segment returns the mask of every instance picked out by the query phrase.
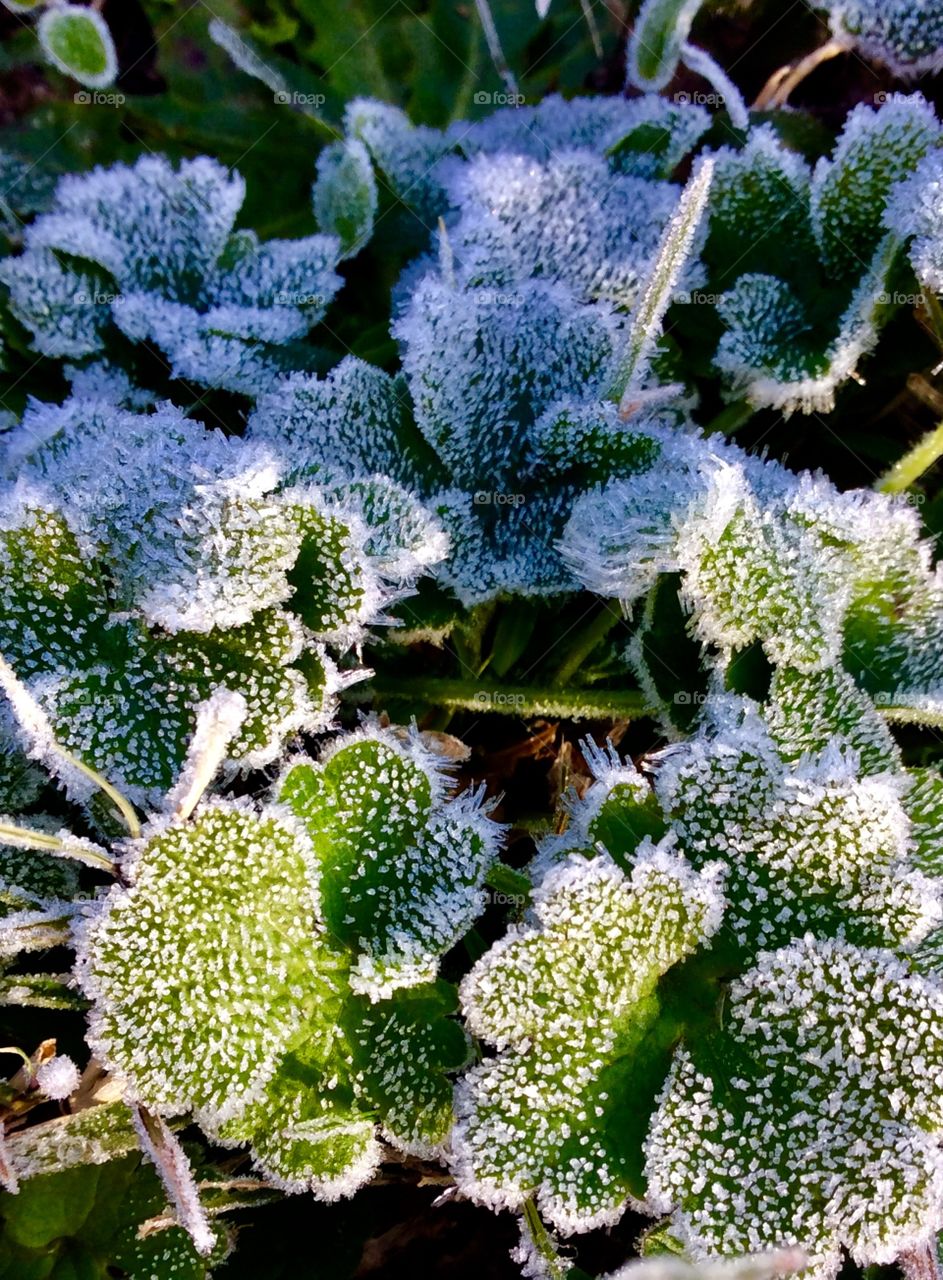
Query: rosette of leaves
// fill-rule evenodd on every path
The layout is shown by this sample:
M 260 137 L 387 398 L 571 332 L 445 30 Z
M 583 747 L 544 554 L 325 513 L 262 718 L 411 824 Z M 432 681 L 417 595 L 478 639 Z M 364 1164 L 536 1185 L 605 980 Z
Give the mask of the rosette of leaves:
M 567 833 L 545 843 L 541 862 L 550 864 L 570 851 L 601 847 L 622 865 L 634 856 L 643 835 L 670 838 L 696 868 L 723 866 L 726 909 L 715 949 L 724 966 L 750 964 L 761 950 L 783 945 L 807 933 L 913 953 L 938 929 L 943 915 L 938 869 L 925 833 L 936 824 L 938 777 L 904 769 L 898 749 L 881 717 L 847 674 L 830 670 L 809 676 L 785 667 L 775 674 L 768 699 L 763 705 L 731 695 L 712 695 L 703 707 L 699 732 L 654 758 L 654 793 L 634 769 L 606 756 L 594 758 L 595 783 L 584 803 L 575 807 Z
M 143 156 L 131 166 L 118 165 L 60 179 L 52 205 L 25 230 L 23 253 L 0 264 L 0 279 L 8 286 L 11 313 L 32 333 L 34 349 L 46 356 L 82 360 L 105 353 L 134 355 L 130 344 L 147 343 L 164 353 L 172 377 L 250 394 L 281 369 L 307 366 L 304 338 L 323 315 L 342 282 L 335 269 L 341 248 L 335 237 L 318 234 L 299 239 L 260 242 L 253 232 L 234 228 L 245 193 L 244 181 L 208 157 L 182 161 L 176 169 L 161 156 Z
M 716 305 L 723 332 L 714 359 L 732 394 L 757 408 L 770 407 L 787 413 L 831 410 L 837 390 L 877 344 L 884 323 L 916 290 L 903 253 L 909 233 L 899 220 L 892 233 L 881 222 L 897 188 L 941 142 L 940 126 L 931 107 L 920 97 L 889 94 L 877 109 L 861 105 L 850 112 L 830 158 L 821 158 L 813 169 L 765 124 L 751 130 L 741 148 L 723 148 L 717 153 L 711 194 L 709 230 L 703 256 L 708 273 L 707 295 Z
M 554 545 L 577 492 L 606 476 L 631 474 L 650 467 L 671 438 L 663 428 L 684 414 L 676 405 L 659 417 L 639 409 L 649 401 L 678 400 L 681 390 L 662 366 L 657 341 L 672 291 L 688 270 L 710 175 L 698 172 L 679 201 L 672 185 L 629 174 L 606 175 L 604 162 L 588 149 L 548 159 L 544 173 L 528 155 L 482 154 L 463 166 L 455 157 L 450 185 L 461 205 L 456 220 L 441 233 L 438 262 L 417 263 L 402 282 L 403 303 L 393 330 L 401 345 L 403 376 L 395 380 L 352 360 L 345 361 L 323 381 L 307 375 L 288 378 L 260 397 L 248 424 L 248 438 L 272 441 L 304 472 L 352 479 L 373 467 L 428 496 L 452 535 L 453 554 L 437 575 L 468 606 L 506 594 L 537 596 L 572 590 L 575 584 Z M 521 200 L 496 196 L 510 180 L 520 187 Z M 571 188 L 572 216 L 560 217 L 560 203 Z
M 271 451 L 208 431 L 170 408 L 139 415 L 97 400 L 71 400 L 61 407 L 34 405 L 7 442 L 6 463 L 16 478 L 3 491 L 0 554 L 6 606 L 0 629 L 0 650 L 41 701 L 62 743 L 88 764 L 108 772 L 133 799 L 152 802 L 173 780 L 194 725 L 195 707 L 222 684 L 244 695 L 250 710 L 230 748 L 232 762 L 249 769 L 275 760 L 288 733 L 328 727 L 344 680 L 324 645 L 344 653 L 442 547 L 442 532 L 390 484 L 348 495 L 285 482 L 285 467 Z M 72 793 L 82 799 L 84 785 L 76 778 Z
M 939 662 L 941 613 L 940 576 L 914 508 L 901 499 L 864 490 L 841 493 L 823 478 L 792 474 L 778 464 L 759 462 L 718 441 L 710 441 L 701 453 L 660 474 L 651 484 L 615 480 L 578 500 L 563 539 L 563 554 L 588 589 L 631 603 L 645 599 L 639 628 L 627 655 L 649 697 L 669 725 L 686 730 L 712 672 L 744 688 L 762 686 L 764 663 L 812 674 L 840 664 L 875 701 L 882 714 L 893 720 L 935 723 L 940 716 L 943 675 Z
M 121 859 L 121 883 L 87 913 L 78 937 L 78 974 L 93 1004 L 88 1040 L 102 1060 L 127 1081 L 128 1097 L 160 1116 L 193 1113 L 205 1130 L 228 1145 L 250 1144 L 257 1167 L 278 1186 L 294 1192 L 308 1188 L 326 1200 L 351 1193 L 368 1180 L 382 1155 L 376 1132 L 404 1150 L 429 1155 L 440 1149 L 451 1123 L 451 1089 L 447 1073 L 464 1063 L 468 1045 L 452 1014 L 455 994 L 436 977 L 440 958 L 466 931 L 483 906 L 483 880 L 497 853 L 499 829 L 487 819 L 476 793 L 449 800 L 440 764 L 415 738 L 372 728 L 335 742 L 321 763 L 301 759 L 288 766 L 268 806 L 208 800 L 189 817 L 154 817 Z
M 882 719 L 847 675 L 829 670 L 809 676 L 783 667 L 764 706 L 727 695 L 709 698 L 699 735 L 656 758 L 654 786 L 612 750 L 588 752 L 595 781 L 581 800 L 570 800 L 565 833 L 546 839 L 533 869 L 535 913 L 484 956 L 461 989 L 469 1027 L 498 1050 L 459 1086 L 454 1169 L 462 1190 L 489 1205 L 521 1208 L 532 1194 L 550 1225 L 566 1235 L 612 1221 L 633 1201 L 651 1212 L 670 1213 L 691 1256 L 729 1257 L 790 1244 L 806 1252 L 817 1274 L 833 1274 L 845 1248 L 861 1263 L 885 1263 L 926 1242 L 943 1221 L 943 1184 L 937 1152 L 942 1118 L 934 1100 L 943 1023 L 935 944 L 941 913 L 938 849 L 941 782 L 938 774 L 906 770 Z M 715 895 L 711 923 L 665 961 L 664 936 L 686 919 L 676 900 L 642 913 L 624 887 L 651 873 L 652 863 Z M 638 985 L 646 981 L 653 999 L 634 1007 Z
M 302 757 L 289 763 L 270 795 L 259 801 L 203 796 L 248 709 L 242 696 L 223 689 L 201 706 L 186 762 L 173 788 L 142 825 L 126 800 L 98 774 L 94 779 L 120 808 L 130 834 L 110 846 L 3 820 L 2 836 L 13 844 L 10 877 L 20 895 L 37 892 L 36 858 L 77 859 L 113 875 L 112 887 L 72 904 L 76 981 L 90 1001 L 88 1044 L 122 1090 L 125 1106 L 95 1106 L 89 1117 L 54 1132 L 38 1128 L 6 1155 L 7 1167 L 24 1180 L 81 1165 L 105 1163 L 139 1148 L 158 1166 L 178 1219 L 203 1254 L 216 1243 L 191 1167 L 168 1122 L 193 1118 L 217 1143 L 248 1148 L 264 1180 L 287 1192 L 309 1190 L 326 1201 L 352 1193 L 370 1178 L 382 1156 L 381 1140 L 426 1159 L 440 1155 L 452 1124 L 452 1073 L 467 1061 L 469 1041 L 454 1015 L 456 991 L 438 977 L 439 959 L 465 934 L 484 906 L 484 880 L 497 856 L 501 830 L 488 817 L 479 791 L 452 798 L 443 760 L 429 751 L 418 735 L 369 726 L 334 742 L 319 762 Z M 26 689 L 7 673 L 4 678 L 18 715 L 34 730 L 41 713 Z M 49 762 L 59 774 L 75 765 L 53 741 Z

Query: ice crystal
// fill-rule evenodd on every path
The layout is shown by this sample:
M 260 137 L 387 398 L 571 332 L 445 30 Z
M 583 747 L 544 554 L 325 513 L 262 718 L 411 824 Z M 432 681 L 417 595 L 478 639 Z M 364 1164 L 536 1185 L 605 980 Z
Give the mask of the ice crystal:
M 74 1061 L 66 1055 L 57 1054 L 43 1062 L 36 1071 L 36 1083 L 40 1090 L 51 1099 L 60 1101 L 66 1099 L 78 1088 L 80 1081 L 80 1073 Z
M 137 342 L 153 342 L 166 356 L 174 376 L 238 391 L 253 392 L 285 364 L 278 347 L 303 337 L 322 316 L 341 283 L 334 270 L 340 249 L 336 237 L 321 235 L 260 243 L 253 232 L 233 229 L 244 195 L 244 181 L 207 157 L 183 161 L 176 170 L 161 156 L 145 156 L 134 163 L 62 178 L 51 207 L 26 230 L 23 253 L 0 264 L 0 278 L 9 286 L 12 312 L 32 333 L 36 350 L 47 356 L 81 358 L 104 351 L 116 330 Z

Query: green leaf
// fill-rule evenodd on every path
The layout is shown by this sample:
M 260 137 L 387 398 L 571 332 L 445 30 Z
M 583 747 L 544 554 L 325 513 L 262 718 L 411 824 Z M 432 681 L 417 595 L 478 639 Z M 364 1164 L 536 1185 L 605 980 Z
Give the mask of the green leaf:
M 630 40 L 628 55 L 628 80 L 637 87 L 649 90 L 664 89 L 674 74 L 694 19 L 703 5 L 704 0 L 645 0 L 634 26 Z
M 308 841 L 297 826 L 276 813 L 218 802 L 207 805 L 187 826 L 160 822 L 135 850 L 130 886 L 112 888 L 81 937 L 78 964 L 82 986 L 94 1003 L 88 1040 L 105 1061 L 122 1074 L 145 1105 L 166 1115 L 197 1108 L 207 1118 L 238 1114 L 266 1082 L 306 1017 L 313 1017 L 319 1000 L 329 1001 L 336 987 L 315 912 L 316 868 Z
M 583 1231 L 618 1219 L 630 1190 L 638 1193 L 639 1150 L 647 1113 L 664 1076 L 666 1057 L 677 1031 L 671 1019 L 660 1021 L 658 979 L 718 926 L 721 906 L 711 874 L 700 876 L 664 849 L 640 858 L 629 877 L 605 856 L 588 863 L 576 855 L 545 878 L 534 900 L 535 924 L 515 927 L 481 959 L 461 986 L 462 1004 L 470 1030 L 494 1046 L 497 1054 L 466 1074 L 456 1096 L 458 1122 L 453 1140 L 453 1165 L 461 1192 L 491 1207 L 520 1208 L 536 1188 L 537 1205 L 551 1224 L 564 1232 Z
M 50 7 L 44 10 L 37 25 L 37 33 L 42 47 L 47 57 L 58 69 L 91 89 L 103 89 L 112 84 L 117 74 L 117 58 L 110 31 L 105 21 L 97 11 L 80 5 L 65 4 Z
M 435 979 L 440 955 L 458 941 L 484 907 L 483 879 L 496 856 L 497 829 L 482 813 L 479 794 L 467 793 L 445 805 L 442 765 L 414 736 L 401 743 L 383 731 L 371 730 L 335 745 L 320 765 L 303 761 L 292 764 L 280 783 L 280 797 L 305 824 L 320 864 L 324 917 L 332 934 L 350 948 L 357 959 L 350 978 L 354 988 L 380 999 L 399 987 L 428 982 Z
M 354 256 L 371 238 L 378 201 L 378 193 L 369 154 L 363 143 L 355 138 L 332 144 L 318 155 L 317 175 L 313 191 L 314 212 L 321 230 L 338 236 L 345 256 Z
M 677 1224 L 697 1254 L 733 1255 L 777 1248 L 786 1240 L 807 1252 L 814 1275 L 835 1275 L 845 1248 L 859 1264 L 889 1263 L 925 1233 L 937 1212 L 937 1148 L 943 1120 L 936 1080 L 943 1064 L 943 998 L 937 985 L 913 974 L 889 952 L 859 950 L 843 941 L 823 942 L 810 938 L 762 957 L 758 965 L 733 984 L 724 1012 L 724 1031 L 679 1051 L 646 1146 L 649 1193 L 657 1212 L 677 1211 Z

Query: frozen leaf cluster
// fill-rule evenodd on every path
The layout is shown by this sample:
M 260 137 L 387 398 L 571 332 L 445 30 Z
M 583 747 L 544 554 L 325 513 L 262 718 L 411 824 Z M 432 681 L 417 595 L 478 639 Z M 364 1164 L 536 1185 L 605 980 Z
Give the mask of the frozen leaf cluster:
M 883 324 L 909 292 L 900 270 L 901 251 L 916 228 L 905 226 L 906 213 L 894 218 L 889 210 L 900 207 L 916 166 L 940 146 L 940 127 L 932 108 L 918 95 L 889 94 L 877 108 L 860 105 L 849 114 L 831 157 L 820 159 L 813 169 L 779 140 L 769 124 L 752 128 L 742 148 L 723 148 L 716 156 L 705 260 L 724 331 L 714 359 L 732 392 L 754 405 L 793 413 L 831 410 L 837 390 L 877 344 Z
M 439 957 L 465 932 L 482 908 L 483 878 L 495 857 L 499 829 L 487 819 L 475 794 L 449 800 L 440 765 L 416 739 L 371 727 L 335 743 L 324 760 L 290 763 L 268 804 L 207 800 L 189 820 L 156 814 L 122 856 L 122 881 L 86 911 L 77 935 L 79 980 L 93 1002 L 88 1040 L 102 1060 L 126 1082 L 126 1098 L 162 1116 L 193 1114 L 207 1132 L 227 1145 L 249 1145 L 258 1168 L 285 1190 L 311 1189 L 326 1200 L 352 1192 L 370 1177 L 380 1158 L 376 1121 L 387 1139 L 408 1151 L 429 1153 L 443 1144 L 451 1119 L 451 1087 L 446 1073 L 462 1065 L 468 1052 L 464 1034 L 453 1020 L 454 996 L 437 978 Z
M 325 645 L 342 654 L 443 548 L 441 528 L 391 484 L 350 492 L 292 483 L 287 463 L 273 449 L 222 436 L 165 405 L 150 413 L 135 413 L 103 400 L 75 398 L 60 406 L 34 404 L 4 443 L 5 482 L 0 503 L 0 568 L 6 605 L 0 627 L 0 650 L 39 700 L 63 746 L 116 781 L 130 796 L 151 801 L 171 784 L 194 726 L 196 706 L 223 685 L 244 697 L 249 711 L 231 748 L 232 761 L 253 768 L 276 759 L 288 733 L 327 727 L 333 716 L 335 694 L 344 681 Z
M 822 477 L 792 473 L 774 462 L 762 463 L 719 441 L 709 441 L 655 476 L 651 485 L 617 479 L 578 499 L 561 544 L 564 556 L 588 588 L 631 604 L 646 596 L 650 605 L 658 588 L 677 574 L 680 600 L 709 664 L 721 670 L 749 646 L 759 645 L 771 663 L 810 673 L 841 664 L 892 719 L 934 721 L 939 714 L 943 675 L 938 663 L 941 602 L 939 573 L 913 507 L 894 497 L 861 490 L 841 493 Z M 632 662 L 659 703 L 644 645 L 648 618 L 630 653 Z
M 757 965 L 731 985 L 722 1030 L 677 1055 L 650 1132 L 646 1150 L 650 1192 L 656 1208 L 677 1207 L 676 1223 L 697 1255 L 729 1255 L 775 1247 L 783 1240 L 798 1240 L 810 1257 L 809 1274 L 828 1277 L 837 1273 L 844 1248 L 861 1264 L 887 1263 L 931 1240 L 943 1214 L 943 1172 L 939 1154 L 943 992 L 888 953 L 810 937 L 761 956 Z
M 365 101 L 353 103 L 347 114 L 348 140 L 330 155 L 318 184 L 325 200 L 340 168 L 365 193 L 360 166 L 365 147 L 378 174 L 422 218 L 428 204 L 443 221 L 429 254 L 408 266 L 399 285 L 393 333 L 400 347 L 403 374 L 396 381 L 348 358 L 324 380 L 298 373 L 261 394 L 248 426 L 249 438 L 279 441 L 309 473 L 353 478 L 375 469 L 420 491 L 439 512 L 452 538 L 453 553 L 438 575 L 468 605 L 505 593 L 536 595 L 571 589 L 574 583 L 553 546 L 576 492 L 599 472 L 632 472 L 653 456 L 660 423 L 644 416 L 624 427 L 611 404 L 633 319 L 677 207 L 681 189 L 668 178 L 708 125 L 705 112 L 645 97 L 634 102 L 549 98 L 538 107 L 499 111 L 482 122 L 454 126 L 443 134 L 411 125 L 396 109 Z M 671 277 L 694 286 L 690 236 Z M 659 332 L 661 312 L 649 321 L 646 335 Z M 645 369 L 657 386 L 661 371 Z
M 26 229 L 23 253 L 0 264 L 0 277 L 9 289 L 12 314 L 32 332 L 35 349 L 43 355 L 76 360 L 98 355 L 123 340 L 151 344 L 163 353 L 172 377 L 251 394 L 280 370 L 294 367 L 291 351 L 323 315 L 342 282 L 335 271 L 341 246 L 333 234 L 260 242 L 253 232 L 234 227 L 246 192 L 242 178 L 206 156 L 181 162 L 177 168 L 157 155 L 141 157 L 133 166 L 118 165 L 60 179 L 52 205 Z

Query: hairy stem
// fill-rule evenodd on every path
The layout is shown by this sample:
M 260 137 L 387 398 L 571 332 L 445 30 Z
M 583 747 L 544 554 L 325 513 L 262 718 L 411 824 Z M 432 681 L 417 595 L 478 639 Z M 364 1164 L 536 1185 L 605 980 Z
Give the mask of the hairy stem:
M 891 494 L 902 492 L 913 484 L 943 456 L 943 421 L 929 432 L 882 476 L 875 483 L 874 488 L 879 492 Z
M 54 856 L 73 859 L 93 868 L 116 874 L 117 868 L 114 861 L 98 850 L 89 842 L 71 844 L 59 837 L 6 823 L 0 823 L 0 840 L 15 847 L 50 853 Z
M 644 694 L 638 691 L 587 690 L 578 688 L 562 689 L 534 686 L 496 684 L 490 687 L 483 680 L 419 677 L 377 677 L 367 685 L 357 687 L 356 698 L 371 697 L 376 702 L 403 700 L 478 712 L 495 712 L 523 717 L 544 717 L 564 719 L 638 719 L 650 713 Z
M 519 90 L 514 76 L 506 60 L 488 0 L 474 0 L 491 57 L 495 67 L 506 87 L 508 94 L 519 98 Z

